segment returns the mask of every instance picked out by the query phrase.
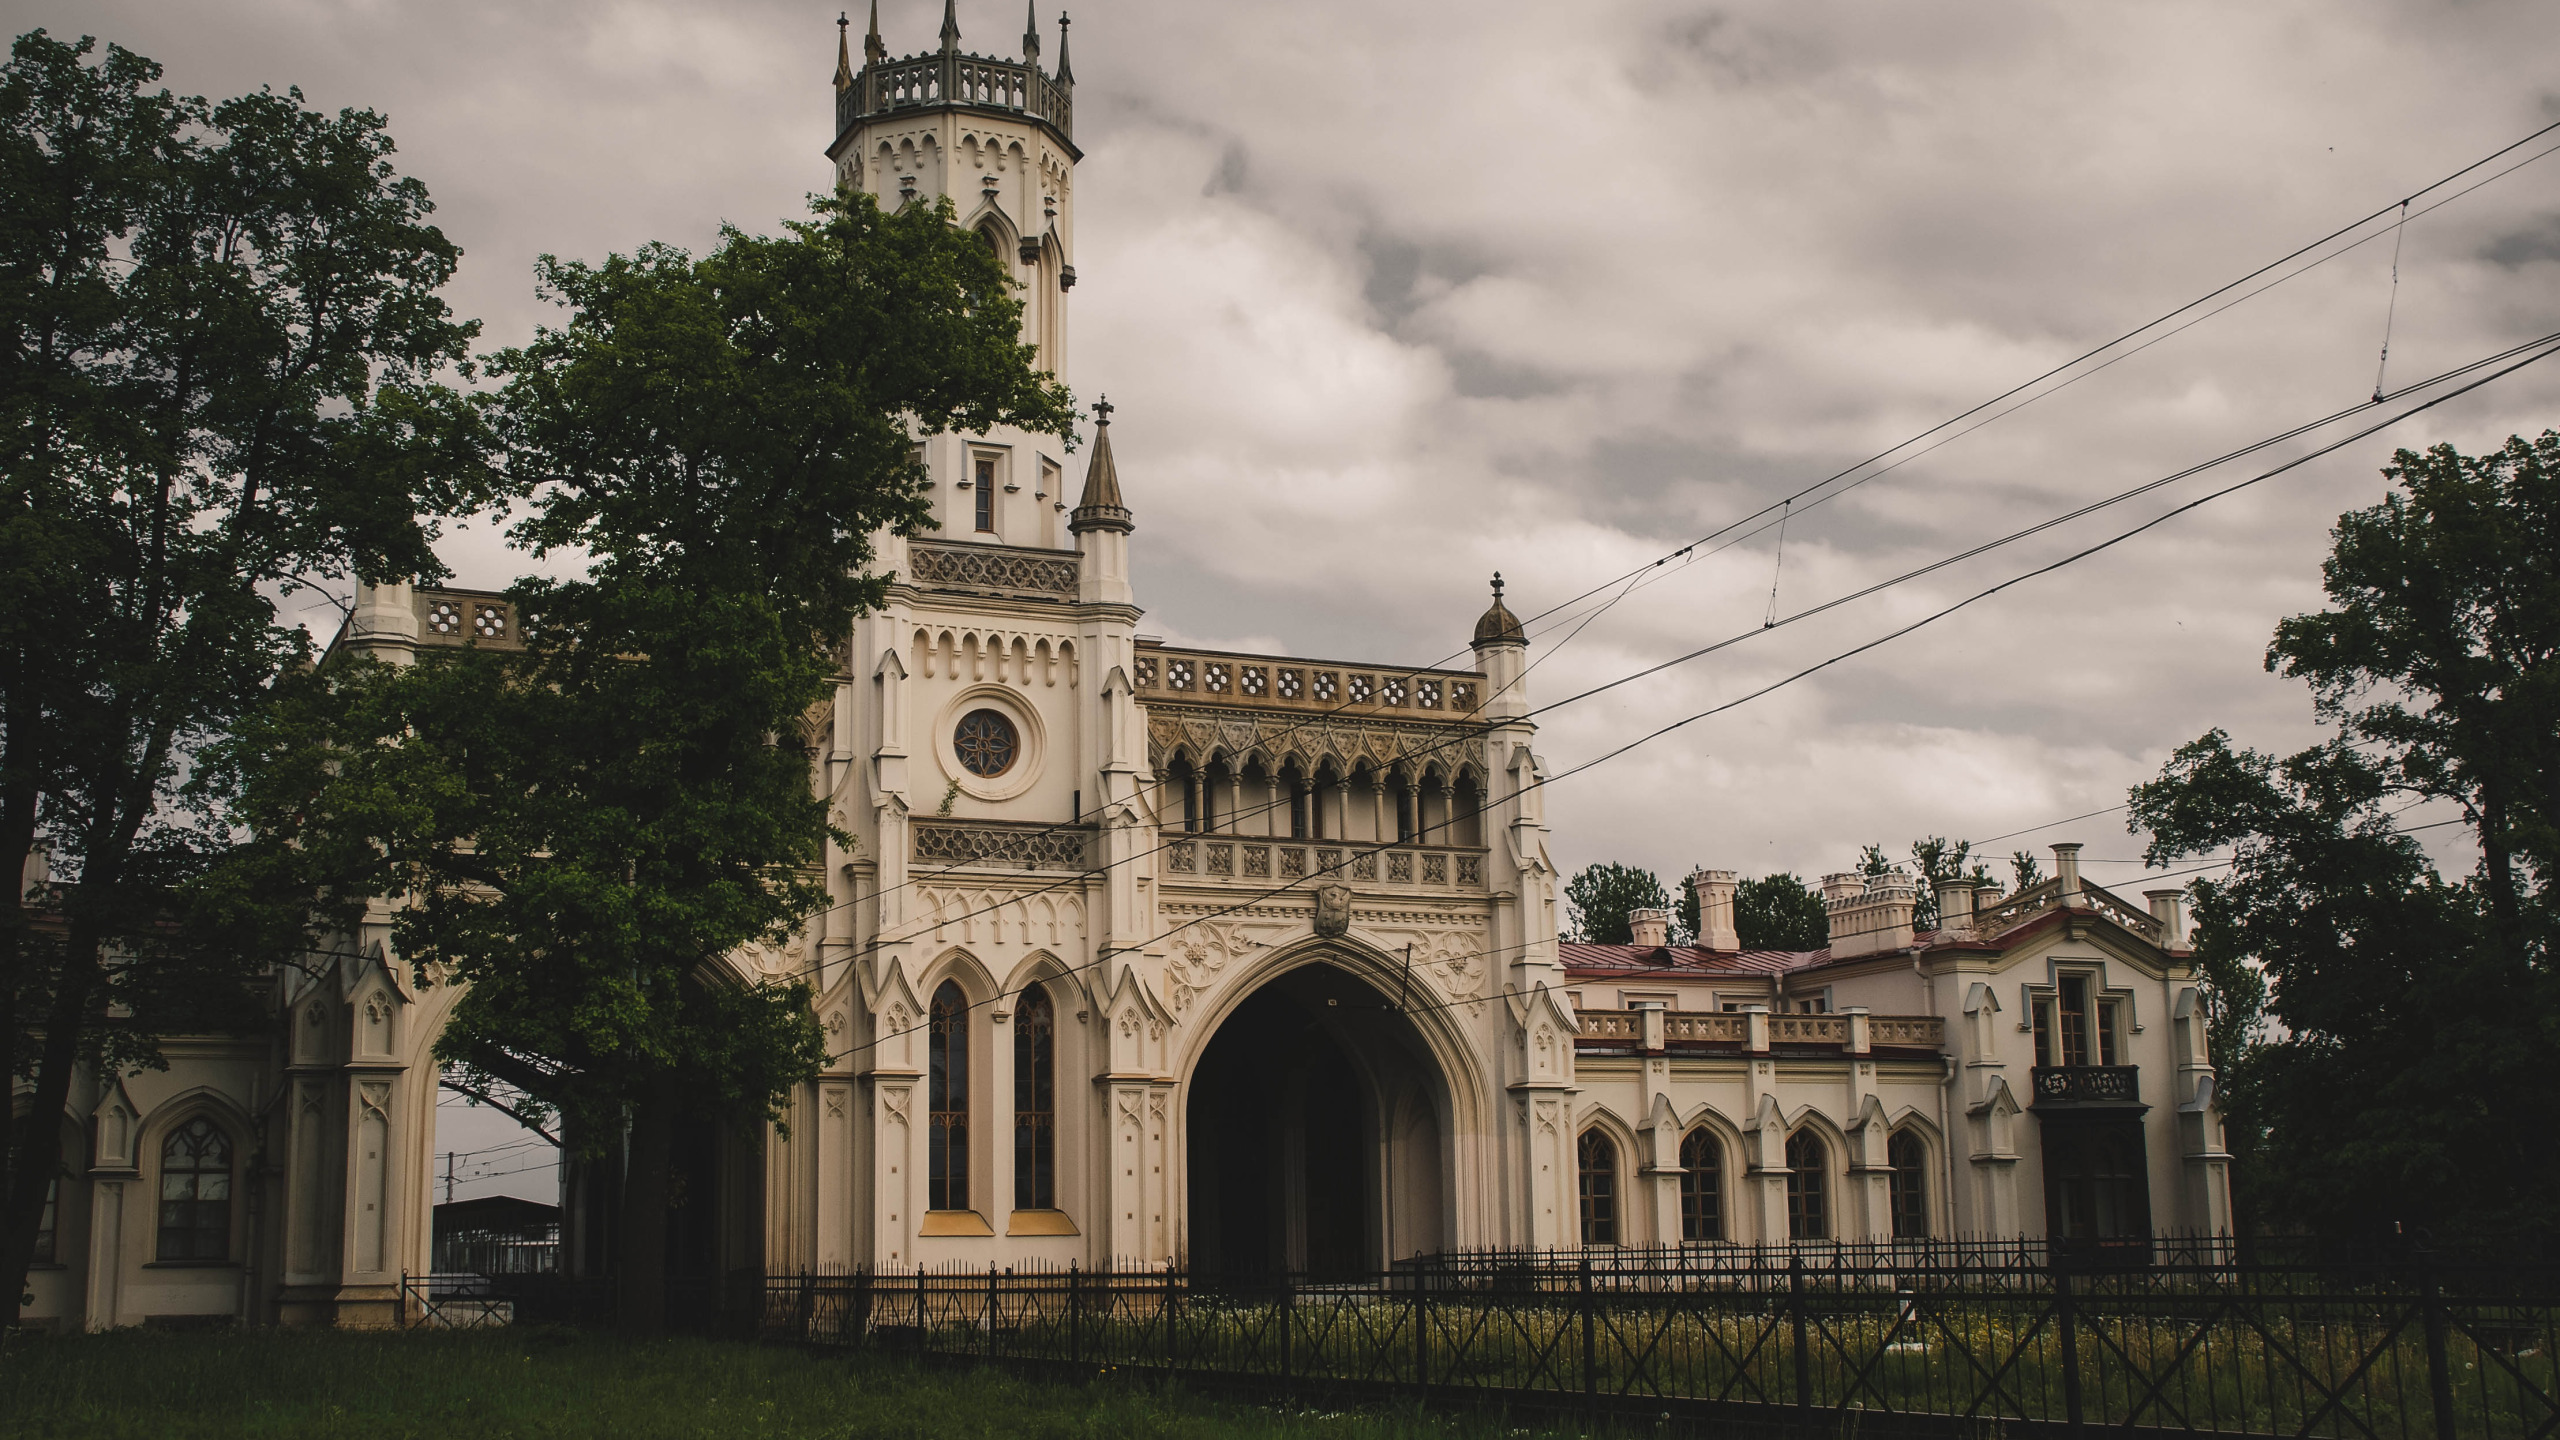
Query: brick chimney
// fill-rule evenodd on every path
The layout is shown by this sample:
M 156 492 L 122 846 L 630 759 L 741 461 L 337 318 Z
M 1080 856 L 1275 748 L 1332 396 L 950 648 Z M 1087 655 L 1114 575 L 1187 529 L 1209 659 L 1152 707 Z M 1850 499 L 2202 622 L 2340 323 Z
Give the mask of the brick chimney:
M 1830 950 L 1835 959 L 1906 949 L 1914 944 L 1913 919 L 1917 898 L 1917 884 L 1907 873 L 1896 870 L 1874 877 L 1839 874 L 1824 877 L 1830 936 Z M 1850 893 L 1844 881 L 1858 882 L 1858 891 Z
M 1736 873 L 1731 871 L 1699 869 L 1691 874 L 1690 883 L 1698 904 L 1699 922 L 1698 945 L 1709 950 L 1731 951 L 1740 949 L 1735 919 Z

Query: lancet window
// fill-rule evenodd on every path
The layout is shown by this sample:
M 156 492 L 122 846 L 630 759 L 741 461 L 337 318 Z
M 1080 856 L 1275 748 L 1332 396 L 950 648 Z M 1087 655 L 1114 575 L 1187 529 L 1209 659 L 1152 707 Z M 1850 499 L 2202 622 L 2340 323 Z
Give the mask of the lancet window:
M 1619 1243 L 1617 1147 L 1605 1133 L 1595 1129 L 1584 1132 L 1578 1141 L 1579 1196 L 1582 1243 L 1587 1246 L 1612 1245 Z
M 1056 1209 L 1055 1007 L 1045 986 L 1032 985 L 1021 993 L 1014 1018 L 1015 1209 Z
M 969 1007 L 956 982 L 946 981 L 935 991 L 931 1006 L 928 1038 L 930 1119 L 928 1141 L 929 1208 L 936 1210 L 966 1210 L 970 1208 L 969 1118 Z
M 1829 1161 L 1827 1147 L 1819 1136 L 1810 1130 L 1800 1130 L 1788 1140 L 1785 1153 L 1789 1170 L 1786 1189 L 1790 1240 L 1831 1239 L 1831 1223 L 1828 1202 Z
M 171 1132 L 162 1146 L 157 1257 L 162 1262 L 219 1261 L 227 1258 L 230 1233 L 232 1166 L 230 1139 L 208 1118 L 200 1116 Z
M 1709 1241 L 1723 1239 L 1722 1194 L 1722 1146 L 1712 1132 L 1703 1128 L 1693 1130 L 1683 1139 L 1679 1151 L 1682 1236 L 1684 1241 Z

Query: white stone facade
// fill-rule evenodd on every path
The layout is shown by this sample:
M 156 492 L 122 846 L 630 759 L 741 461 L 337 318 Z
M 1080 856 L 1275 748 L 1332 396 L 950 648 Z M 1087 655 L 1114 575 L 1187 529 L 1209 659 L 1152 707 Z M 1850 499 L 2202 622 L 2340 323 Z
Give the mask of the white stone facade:
M 1738 950 L 1728 874 L 1700 872 L 1705 948 L 1661 948 L 1658 914 L 1634 947 L 1561 945 L 1519 625 L 1499 603 L 1477 624 L 1471 668 L 1432 669 L 1192 651 L 1142 638 L 1129 556 L 1151 475 L 1124 501 L 1104 431 L 1070 497 L 1067 458 L 1050 438 L 1003 432 L 927 440 L 939 531 L 879 544 L 890 598 L 855 626 L 812 776 L 854 844 L 827 857 L 831 904 L 796 945 L 733 957 L 748 975 L 809 977 L 834 1058 L 791 1102 L 789 1129 L 727 1138 L 711 1259 L 722 1270 L 1126 1263 L 1343 1270 L 1450 1248 L 1773 1240 L 1806 1233 L 1809 1166 L 1818 1158 L 1821 1237 L 2044 1233 L 2049 1224 L 2222 1231 L 2228 1184 L 2193 977 L 2175 912 L 2136 913 L 2075 875 L 1916 936 L 1908 881 L 1833 877 L 1833 947 L 1803 955 Z M 428 1269 L 435 1074 L 427 1057 L 454 995 L 386 961 L 378 922 L 344 962 L 281 977 L 269 1033 L 179 1042 L 166 1071 L 93 1081 L 64 1118 L 71 1159 L 32 1316 L 95 1328 L 191 1314 L 354 1325 L 389 1321 L 400 1276 Z M 841 80 L 837 178 L 895 200 L 950 195 L 1026 285 L 1029 337 L 1064 375 L 1075 212 L 1068 78 L 956 53 L 891 63 L 877 50 Z M 503 597 L 389 585 L 366 591 L 343 642 L 383 651 L 513 637 Z M 201 1117 L 224 1136 L 224 1233 L 166 1259 L 154 1198 L 182 1182 L 170 1138 Z M 2129 1135 L 2134 1157 L 2089 1158 L 2099 1135 Z M 935 1083 L 938 1046 L 966 1087 Z M 1970 890 L 1939 897 L 1960 918 Z

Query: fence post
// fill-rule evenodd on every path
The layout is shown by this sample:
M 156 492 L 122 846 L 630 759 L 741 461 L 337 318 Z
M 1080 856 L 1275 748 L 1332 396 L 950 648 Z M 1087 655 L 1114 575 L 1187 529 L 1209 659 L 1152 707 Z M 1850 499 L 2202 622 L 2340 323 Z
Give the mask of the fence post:
M 991 1364 L 995 1354 L 995 1343 L 998 1309 L 998 1274 L 996 1262 L 990 1261 L 987 1289 L 986 1334 L 983 1350 L 985 1360 Z
M 2066 1419 L 2070 1432 L 2076 1436 L 2085 1432 L 2075 1300 L 2067 1267 L 2057 1256 L 2051 1266 L 2061 1358 Z
M 1415 1377 L 1420 1393 L 1427 1398 L 1429 1383 L 1428 1352 L 1428 1316 L 1427 1275 L 1417 1252 L 1414 1273 L 1414 1303 L 1413 1308 Z
M 1279 1322 L 1281 1333 L 1280 1373 L 1284 1385 L 1291 1379 L 1294 1359 L 1294 1297 L 1296 1288 L 1294 1277 L 1284 1268 L 1280 1274 Z
M 1176 1327 L 1176 1306 L 1177 1300 L 1174 1258 L 1168 1257 L 1165 1268 L 1164 1314 L 1165 1324 L 1165 1365 L 1169 1374 L 1174 1370 L 1178 1353 Z
M 919 1354 L 927 1349 L 927 1291 L 926 1268 L 924 1262 L 919 1261 L 917 1267 L 915 1299 L 917 1342 Z
M 1067 1280 L 1067 1302 L 1070 1338 L 1070 1364 L 1081 1365 L 1081 1336 L 1080 1273 L 1077 1263 L 1071 1260 Z
M 2450 1440 L 2455 1433 L 2455 1409 L 2447 1343 L 2447 1317 L 2431 1252 L 2421 1247 L 2417 1252 L 2428 1362 L 2430 1392 L 2435 1423 L 2436 1440 Z
M 1799 1410 L 1809 1412 L 1813 1405 L 1811 1360 L 1808 1352 L 1805 1269 L 1801 1255 L 1789 1252 L 1789 1307 L 1796 1403 Z
M 1581 1257 L 1579 1265 L 1579 1297 L 1581 1316 L 1584 1392 L 1587 1399 L 1596 1399 L 1598 1389 L 1595 1300 L 1591 1259 L 1587 1253 Z

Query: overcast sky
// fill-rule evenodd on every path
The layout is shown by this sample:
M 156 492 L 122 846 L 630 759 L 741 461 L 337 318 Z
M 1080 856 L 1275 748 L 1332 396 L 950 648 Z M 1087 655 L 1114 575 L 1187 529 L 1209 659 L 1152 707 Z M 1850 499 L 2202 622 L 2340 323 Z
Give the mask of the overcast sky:
M 1826 477 L 2560 118 L 2548 62 L 2560 26 L 2548 4 L 1879 4 L 1101 3 L 1075 13 L 1079 227 L 1071 383 L 1113 399 L 1146 631 L 1190 643 L 1418 665 L 1460 654 L 1495 569 L 1526 616 Z M 2314 738 L 2303 690 L 2260 671 L 2271 625 L 2318 602 L 2317 566 L 2335 515 L 2376 500 L 2393 446 L 2447 440 L 2470 452 L 2560 421 L 2556 360 L 1550 789 L 1555 859 L 1820 873 L 1923 834 L 1988 837 L 2116 804 L 2178 744 L 2217 724 L 2266 747 Z M 299 84 L 315 103 L 379 108 L 468 256 L 452 300 L 507 344 L 536 322 L 531 258 L 709 241 L 720 221 L 769 230 L 828 179 L 835 7 L 801 3 L 9 2 L 14 26 L 100 34 L 158 59 L 189 93 Z M 1782 568 L 1771 532 L 1663 573 L 1593 620 L 1540 634 L 1533 703 L 1742 631 L 1799 608 L 2356 402 L 2372 392 L 2391 288 L 2394 235 L 2370 243 L 1787 522 Z M 2560 155 L 2419 216 L 2400 237 L 2392 385 L 2560 328 Z M 2255 470 L 2224 469 L 1543 718 L 1542 754 L 1559 771 Z M 2140 884 L 2116 813 L 1997 845 L 2082 839 L 2102 883 Z M 963 0 L 964 49 L 1017 54 L 1020 7 Z M 936 46 L 934 0 L 885 0 L 881 20 L 893 55 Z M 482 535 L 449 546 L 465 583 L 504 584 L 510 559 Z

